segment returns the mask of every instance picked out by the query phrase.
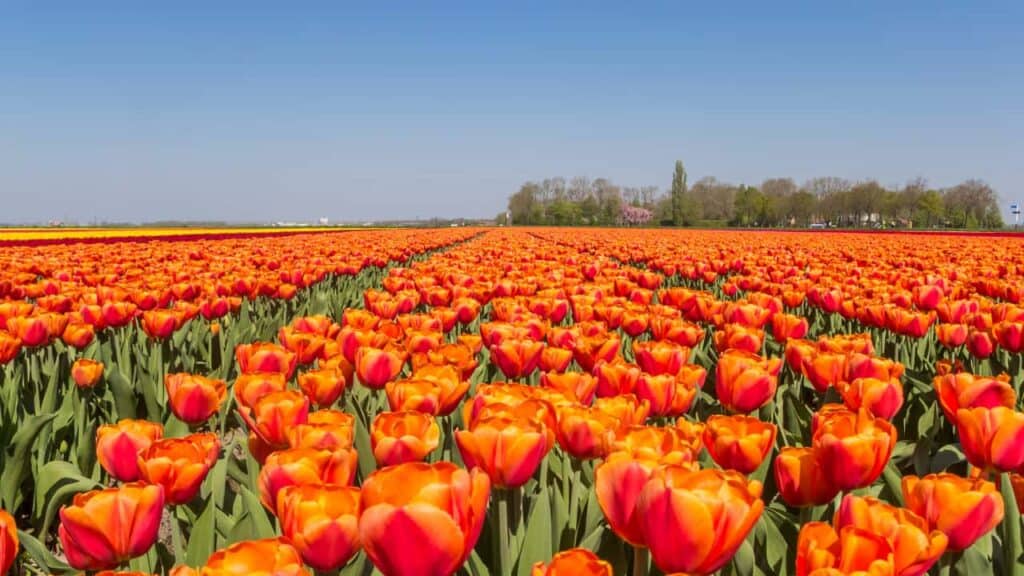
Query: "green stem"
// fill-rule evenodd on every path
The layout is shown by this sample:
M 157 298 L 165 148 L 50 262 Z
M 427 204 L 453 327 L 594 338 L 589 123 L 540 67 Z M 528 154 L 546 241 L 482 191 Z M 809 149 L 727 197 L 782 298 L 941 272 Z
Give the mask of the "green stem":
M 634 547 L 633 552 L 633 559 L 632 576 L 647 576 L 648 572 L 648 568 L 649 552 L 647 548 L 639 547 Z
M 174 549 L 174 556 L 177 563 L 183 563 L 185 560 L 186 552 L 180 522 L 177 516 L 175 508 L 168 507 L 167 512 L 170 516 L 170 521 L 172 536 L 172 542 Z
M 512 574 L 510 542 L 509 507 L 509 494 L 507 490 L 497 490 L 499 553 L 499 574 Z
M 1001 529 L 1001 538 L 1003 554 L 1003 564 L 1001 573 L 1010 576 L 1021 576 L 1024 572 L 1022 565 L 1018 560 L 1024 547 L 1021 538 L 1021 516 L 1012 487 L 1009 473 L 1002 473 L 1000 479 L 1000 488 L 1005 507 L 1004 517 Z

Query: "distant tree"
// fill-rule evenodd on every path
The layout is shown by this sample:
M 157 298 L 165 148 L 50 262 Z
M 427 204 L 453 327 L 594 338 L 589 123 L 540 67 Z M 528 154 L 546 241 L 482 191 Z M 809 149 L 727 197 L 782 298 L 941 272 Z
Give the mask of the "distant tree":
M 591 183 L 589 179 L 585 177 L 579 176 L 573 178 L 570 182 L 567 188 L 567 195 L 569 200 L 578 203 L 583 201 L 591 192 Z
M 653 215 L 651 210 L 641 207 L 630 205 L 623 205 L 621 209 L 621 222 L 628 226 L 640 226 L 648 224 L 651 220 Z
M 685 196 L 687 189 L 686 187 L 687 175 L 681 160 L 677 159 L 671 185 L 671 191 L 673 223 L 674 226 L 683 226 L 687 217 L 687 209 Z
M 560 225 L 574 225 L 578 224 L 581 218 L 581 209 L 579 204 L 571 202 L 566 199 L 555 199 L 548 207 L 546 211 L 547 219 L 547 224 Z
M 598 217 L 601 207 L 597 200 L 593 194 L 588 194 L 580 203 L 580 212 L 582 221 L 587 224 L 593 225 L 598 223 Z
M 607 179 L 599 178 L 593 182 L 594 195 L 598 203 L 599 207 L 598 219 L 600 224 L 607 225 L 613 225 L 618 221 L 621 211 L 621 207 L 623 203 L 620 188 Z
M 518 192 L 514 194 L 509 198 L 508 209 L 511 214 L 512 224 L 519 225 L 526 225 L 539 224 L 543 216 L 543 207 L 538 198 L 540 191 L 539 185 L 533 182 L 528 182 L 523 184 Z
M 658 193 L 658 186 L 643 186 L 639 189 L 640 191 L 641 205 L 646 208 L 653 209 Z
M 758 225 L 758 219 L 762 205 L 763 196 L 757 188 L 740 185 L 735 193 L 734 206 L 734 214 L 733 223 L 738 226 L 745 227 Z
M 731 220 L 733 212 L 736 188 L 732 185 L 721 182 L 710 176 L 699 179 L 691 188 L 688 193 L 700 207 L 701 217 L 708 220 Z
M 1002 220 L 999 210 L 998 197 L 994 190 L 984 181 L 976 179 L 970 179 L 955 186 L 947 191 L 944 198 L 947 212 L 951 217 L 953 225 L 959 227 L 975 227 L 980 226 L 991 227 L 1002 226 Z
M 790 195 L 782 199 L 781 211 L 787 221 L 786 224 L 805 226 L 809 224 L 815 213 L 817 208 L 817 199 L 813 194 L 806 190 L 801 189 Z

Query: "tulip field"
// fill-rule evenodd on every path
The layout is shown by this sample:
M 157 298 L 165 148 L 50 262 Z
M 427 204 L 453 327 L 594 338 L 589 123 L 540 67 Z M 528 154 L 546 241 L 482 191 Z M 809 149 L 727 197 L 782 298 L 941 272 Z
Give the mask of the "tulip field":
M 1024 575 L 1024 410 L 1024 240 L 1010 235 L 533 228 L 143 232 L 82 229 L 66 236 L 0 229 L 0 574 L 507 576 L 789 575 L 808 576 Z

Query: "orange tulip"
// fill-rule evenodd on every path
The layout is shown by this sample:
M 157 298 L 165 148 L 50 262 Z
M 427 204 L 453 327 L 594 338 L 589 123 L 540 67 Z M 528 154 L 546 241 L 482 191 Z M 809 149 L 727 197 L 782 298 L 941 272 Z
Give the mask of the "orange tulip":
M 634 390 L 635 394 L 640 400 L 647 401 L 650 405 L 650 413 L 654 416 L 679 415 L 673 411 L 677 387 L 677 377 L 673 374 L 667 373 L 656 375 L 641 373 Z M 686 408 L 690 407 L 687 402 Z
M 691 354 L 690 349 L 671 342 L 657 341 L 634 341 L 633 348 L 637 363 L 645 373 L 656 375 L 668 374 L 673 375 L 678 374 L 682 366 L 687 363 Z
M 892 547 L 885 538 L 870 531 L 852 526 L 848 526 L 837 532 L 831 525 L 821 522 L 809 522 L 802 526 L 798 536 L 797 547 L 796 576 L 840 576 L 845 575 L 868 576 L 895 576 Z
M 1013 388 L 1009 383 L 1009 376 L 996 377 L 976 376 L 964 372 L 942 374 L 935 377 L 933 383 L 938 401 L 948 421 L 955 424 L 958 411 L 962 409 L 1005 407 L 1012 408 L 1016 405 L 1017 396 Z
M 61 326 L 59 332 L 53 333 L 51 330 L 54 325 L 53 319 L 57 316 L 53 314 L 44 314 L 39 316 L 25 317 L 13 317 L 8 319 L 6 325 L 7 331 L 17 338 L 23 346 L 31 348 L 45 346 L 51 343 L 55 337 L 63 333 L 66 326 Z
M 288 486 L 315 484 L 327 484 L 347 486 L 353 483 L 357 466 L 357 453 L 353 450 L 337 450 L 333 452 L 306 448 L 293 448 L 270 453 L 258 475 L 258 484 L 261 502 L 274 513 L 279 491 Z
M 287 486 L 278 493 L 277 508 L 282 534 L 300 553 L 305 563 L 318 570 L 327 572 L 339 569 L 347 563 L 361 548 L 358 531 L 360 490 L 354 487 L 326 485 Z
M 725 407 L 733 412 L 748 413 L 758 409 L 773 398 L 777 387 L 777 377 L 782 362 L 776 358 L 763 359 L 759 356 L 745 351 L 731 350 L 725 352 L 719 357 L 716 369 L 716 392 L 719 402 Z
M 703 442 L 713 460 L 724 469 L 735 470 L 743 474 L 750 474 L 758 468 L 774 445 L 777 431 L 775 425 L 761 421 L 756 418 L 738 415 L 730 416 L 714 415 L 707 420 L 703 435 Z
M 942 532 L 935 530 L 930 531 L 927 521 L 909 510 L 896 507 L 871 497 L 862 498 L 848 493 L 843 499 L 834 519 L 834 529 L 841 533 L 844 528 L 850 526 L 884 538 L 891 550 L 894 573 L 899 576 L 915 576 L 924 574 L 932 567 L 947 548 L 948 539 Z
M 869 486 L 879 477 L 887 464 L 897 441 L 895 428 L 887 420 L 872 417 L 867 411 L 862 410 L 858 413 L 842 414 L 819 423 L 813 433 L 813 446 L 819 450 L 823 465 L 832 485 L 844 491 Z
M 550 448 L 547 441 L 547 435 L 543 424 L 522 418 L 495 416 L 477 420 L 470 430 L 456 430 L 455 437 L 462 459 L 468 468 L 479 467 L 487 473 L 493 486 L 503 488 L 516 488 L 527 482 L 534 474 Z
M 14 518 L 4 510 L 0 509 L 0 574 L 6 574 L 13 565 L 19 550 L 19 540 L 17 532 L 17 527 Z
M 804 363 L 801 368 L 804 375 L 811 383 L 817 392 L 822 393 L 846 380 L 848 354 L 842 353 L 818 352 Z
M 421 412 L 407 411 L 405 412 L 383 412 L 377 415 L 371 426 L 371 442 L 374 455 L 379 467 L 388 466 L 408 462 L 421 461 L 438 447 L 440 440 L 440 428 L 433 416 Z
M 283 347 L 296 355 L 296 362 L 300 365 L 309 365 L 324 355 L 325 348 L 329 342 L 333 342 L 322 336 L 310 333 L 303 332 L 287 327 L 280 327 L 278 334 L 278 339 Z
M 514 340 L 510 339 L 491 346 L 491 359 L 508 379 L 518 379 L 526 377 L 534 371 L 539 365 L 544 346 L 543 342 L 538 342 L 531 340 Z
M 589 374 L 577 372 L 566 372 L 562 373 L 550 372 L 543 372 L 541 376 L 541 386 L 558 391 L 567 397 L 585 405 L 592 404 L 597 385 L 597 379 Z
M 790 339 L 800 339 L 805 337 L 809 329 L 808 323 L 806 319 L 799 316 L 783 313 L 776 313 L 771 317 L 772 333 L 773 337 L 777 342 L 784 343 Z
M 573 359 L 573 352 L 569 349 L 548 346 L 542 351 L 539 365 L 541 370 L 547 372 L 564 372 L 569 366 Z
M 60 522 L 58 535 L 69 565 L 80 570 L 94 570 L 111 569 L 128 560 L 145 554 L 156 540 L 164 507 L 164 492 L 162 486 L 134 483 L 117 487 L 77 494 L 70 506 L 64 506 L 59 510 Z
M 99 382 L 102 377 L 104 369 L 104 363 L 85 358 L 79 358 L 73 364 L 71 370 L 72 377 L 77 387 L 86 389 L 94 387 Z
M 254 343 L 250 344 L 242 344 L 236 347 L 235 354 L 240 370 L 243 374 L 262 373 L 277 373 L 284 374 L 286 379 L 290 379 L 294 373 L 298 359 L 296 354 L 277 344 L 269 343 Z
M 642 372 L 638 366 L 621 361 L 611 362 L 598 362 L 593 371 L 597 379 L 596 390 L 596 395 L 603 398 L 632 393 Z
M 97 459 L 103 468 L 114 478 L 123 482 L 134 482 L 142 476 L 137 459 L 137 455 L 163 436 L 163 425 L 142 420 L 125 420 L 119 421 L 116 425 L 103 425 L 98 428 L 96 436 L 96 447 Z
M 157 440 L 139 454 L 138 463 L 142 478 L 146 483 L 163 486 L 166 503 L 172 505 L 187 504 L 196 496 L 211 467 L 216 460 L 221 446 L 216 434 L 197 434 L 189 437 Z
M 624 394 L 609 398 L 599 398 L 595 401 L 593 406 L 596 410 L 617 418 L 622 426 L 640 425 L 644 423 L 649 416 L 650 408 L 649 402 L 638 398 L 632 394 Z
M 303 559 L 298 550 L 282 538 L 269 539 L 243 541 L 216 552 L 211 556 L 200 572 L 201 576 L 235 576 L 243 574 L 261 576 L 311 576 L 303 565 Z
M 235 381 L 233 388 L 233 392 L 239 411 L 242 407 L 253 408 L 260 399 L 274 392 L 281 392 L 287 390 L 287 382 L 284 374 L 274 373 L 241 374 Z
M 186 373 L 166 374 L 164 381 L 168 397 L 168 402 L 172 411 L 179 420 L 191 425 L 200 425 L 218 411 L 227 394 L 226 384 L 224 381 Z
M 959 438 L 967 460 L 972 465 L 988 472 L 994 471 L 1007 472 L 1015 471 L 1024 467 L 1024 414 L 1002 406 L 991 408 L 958 409 L 955 422 Z
M 332 405 L 342 396 L 347 383 L 344 373 L 339 369 L 322 369 L 298 374 L 298 384 L 300 388 L 306 395 L 312 405 L 319 407 L 328 407 Z
M 584 371 L 591 372 L 600 362 L 612 362 L 618 355 L 622 343 L 618 336 L 603 334 L 599 335 L 581 337 L 576 343 L 573 350 L 575 360 Z
M 158 340 L 164 340 L 171 337 L 177 329 L 181 327 L 181 318 L 175 310 L 160 309 L 144 311 L 140 318 L 140 323 L 144 331 L 151 339 Z
M 826 471 L 819 451 L 813 448 L 801 447 L 783 447 L 774 460 L 774 477 L 779 494 L 785 503 L 793 507 L 816 506 L 826 504 L 838 494 L 839 488 L 833 485 Z
M 637 458 L 627 452 L 612 452 L 607 459 L 595 468 L 595 483 L 594 487 L 600 507 L 613 531 L 625 541 L 634 546 L 645 547 L 646 543 L 642 530 L 641 519 L 636 510 L 641 491 L 660 464 L 657 460 Z
M 287 445 L 287 429 L 304 423 L 308 420 L 309 400 L 300 391 L 288 390 L 280 392 L 273 392 L 259 399 L 252 408 L 244 406 L 239 406 L 239 411 L 251 431 L 255 432 L 262 440 L 271 446 L 282 447 Z
M 644 540 L 649 548 L 655 565 L 665 573 L 678 572 L 709 574 L 716 571 L 729 562 L 761 515 L 764 505 L 760 498 L 762 487 L 758 481 L 749 481 L 735 472 L 712 470 L 695 471 L 679 466 L 668 466 L 655 472 L 641 490 L 636 510 Z
M 378 569 L 389 576 L 449 576 L 462 566 L 475 545 L 483 525 L 490 493 L 490 484 L 486 474 L 476 469 L 468 472 L 450 463 L 442 462 L 436 464 L 408 463 L 377 470 L 364 481 L 360 505 L 359 534 L 367 555 Z
M 17 356 L 21 349 L 22 343 L 20 339 L 4 331 L 0 331 L 0 365 L 7 364 Z
M 887 358 L 854 352 L 847 356 L 845 381 L 852 381 L 858 378 L 873 378 L 881 380 L 900 379 L 904 372 L 904 366 L 900 363 Z
M 62 334 L 61 338 L 64 343 L 79 350 L 86 348 L 95 338 L 95 328 L 89 324 L 69 322 Z M 3 353 L 0 351 L 0 364 L 3 364 Z
M 413 378 L 391 382 L 386 385 L 386 392 L 391 409 L 395 411 L 415 410 L 439 416 L 445 416 L 453 412 L 469 390 L 469 381 L 464 379 L 457 369 L 451 366 L 442 366 L 430 365 L 421 367 L 414 372 Z
M 652 335 L 656 340 L 670 341 L 689 348 L 697 347 L 704 339 L 705 335 L 704 329 L 698 325 L 679 318 L 652 317 L 650 321 L 650 327 Z
M 356 372 L 360 383 L 368 388 L 377 389 L 384 388 L 387 382 L 394 380 L 400 373 L 405 362 L 405 355 L 400 351 L 393 349 L 380 349 L 363 346 L 357 350 L 355 361 Z
M 999 346 L 1012 353 L 1019 353 L 1024 352 L 1024 322 L 1001 321 L 993 325 L 992 330 L 992 336 L 998 341 Z
M 307 422 L 291 428 L 287 432 L 289 447 L 294 448 L 309 448 L 332 451 L 342 449 L 347 450 L 353 446 L 355 425 L 355 419 L 353 415 L 334 410 L 320 410 L 309 414 Z
M 610 564 L 602 560 L 595 554 L 589 550 L 581 548 L 575 548 L 556 553 L 549 563 L 538 562 L 533 565 L 530 576 L 613 576 L 612 568 Z
M 691 424 L 684 420 L 682 426 L 671 427 L 631 426 L 620 429 L 612 448 L 612 453 L 625 452 L 639 459 L 651 460 L 664 464 L 686 464 L 694 462 L 703 445 L 702 434 L 704 426 L 700 424 Z
M 741 350 L 755 354 L 761 351 L 764 338 L 764 334 L 763 330 L 746 326 L 739 324 L 727 324 L 721 329 L 715 330 L 713 337 L 716 349 L 721 353 L 727 350 Z
M 948 537 L 950 550 L 962 551 L 968 548 L 981 537 L 988 533 L 1003 520 L 1004 502 L 994 483 L 980 479 L 967 479 L 951 474 L 930 474 L 922 478 L 915 476 L 905 476 L 902 480 L 902 491 L 907 508 L 925 519 L 932 530 L 939 530 Z
M 865 407 L 873 416 L 890 420 L 898 413 L 903 404 L 904 398 L 902 384 L 897 379 L 885 380 L 869 377 L 865 378 L 858 378 L 847 384 L 840 384 L 838 388 L 846 406 L 855 411 Z
M 556 434 L 560 447 L 576 458 L 585 459 L 603 458 L 609 451 L 615 439 L 616 431 L 621 425 L 620 420 L 595 408 L 567 406 L 558 410 L 558 418 Z

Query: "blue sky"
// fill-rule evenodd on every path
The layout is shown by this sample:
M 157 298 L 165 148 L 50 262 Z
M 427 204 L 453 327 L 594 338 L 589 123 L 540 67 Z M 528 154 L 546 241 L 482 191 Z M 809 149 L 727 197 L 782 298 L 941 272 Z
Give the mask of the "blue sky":
M 208 219 L 250 221 L 494 216 L 522 181 L 557 175 L 606 176 L 623 185 L 669 185 L 674 159 L 686 162 L 691 182 L 704 175 L 751 184 L 774 176 L 875 178 L 892 186 L 922 175 L 941 187 L 972 177 L 988 180 L 1006 201 L 1024 198 L 1019 172 L 1024 146 L 1024 6 L 1022 2 L 815 2 L 626 3 L 622 2 L 412 3 L 154 2 L 5 2 L 0 10 L 0 221 Z

